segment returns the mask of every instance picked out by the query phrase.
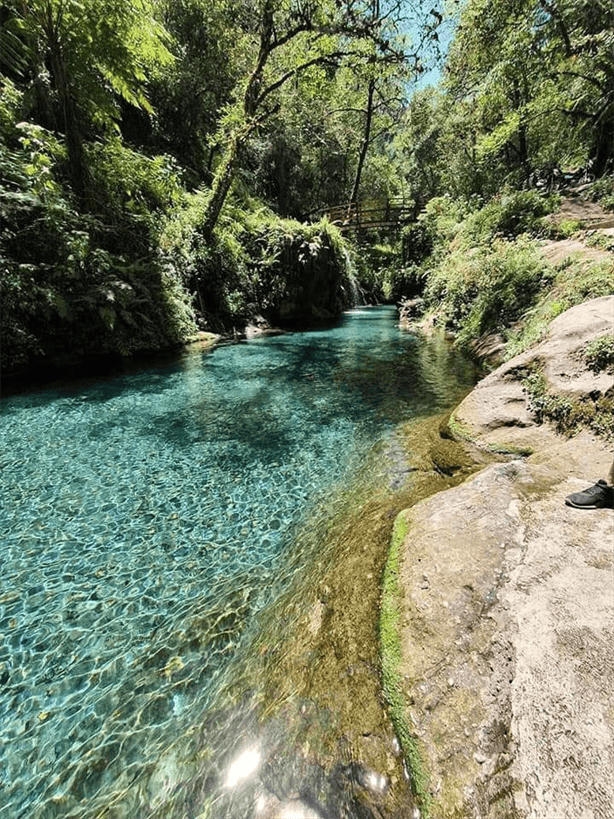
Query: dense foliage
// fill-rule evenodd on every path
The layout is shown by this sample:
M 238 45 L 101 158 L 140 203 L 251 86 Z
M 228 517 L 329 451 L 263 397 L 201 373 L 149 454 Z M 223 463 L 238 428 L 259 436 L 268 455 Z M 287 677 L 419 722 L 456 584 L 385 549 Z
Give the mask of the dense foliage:
M 230 332 L 258 315 L 276 321 L 335 314 L 348 303 L 347 254 L 336 231 L 325 222 L 309 225 L 295 219 L 370 186 L 383 191 L 392 181 L 369 169 L 368 154 L 386 141 L 385 131 L 400 114 L 408 66 L 417 66 L 418 53 L 404 36 L 408 4 L 389 0 L 34 0 L 25 1 L 0 1 L 0 149 L 2 368 L 11 371 L 41 362 L 107 353 L 126 354 L 181 343 L 201 328 Z M 433 32 L 436 21 L 431 18 L 422 29 Z
M 428 303 L 441 302 L 445 323 L 464 337 L 515 319 L 549 284 L 527 238 L 513 248 L 511 239 L 543 230 L 542 217 L 557 203 L 543 194 L 568 174 L 599 180 L 594 188 L 606 205 L 614 205 L 611 170 L 614 148 L 613 10 L 606 0 L 469 0 L 446 3 L 391 0 L 0 0 L 0 274 L 2 369 L 29 369 L 34 363 L 105 354 L 125 355 L 181 343 L 201 330 L 238 331 L 258 317 L 271 322 L 305 321 L 340 311 L 348 302 L 351 288 L 369 300 L 394 301 L 423 292 Z M 375 230 L 344 239 L 322 216 L 331 205 L 390 196 L 427 205 L 422 218 L 395 234 Z M 439 86 L 414 91 L 413 82 L 438 54 L 447 4 L 454 31 Z
M 424 311 L 433 314 L 433 320 L 440 326 L 453 332 L 459 345 L 468 347 L 484 333 L 500 333 L 508 341 L 506 354 L 510 357 L 540 339 L 550 320 L 575 304 L 611 293 L 613 264 L 610 260 L 594 261 L 569 256 L 557 265 L 551 265 L 539 251 L 537 241 L 552 236 L 553 226 L 546 216 L 556 209 L 558 196 L 545 197 L 533 191 L 507 191 L 480 206 L 479 202 L 453 200 L 447 197 L 434 198 L 429 202 L 414 231 L 420 228 L 425 254 L 410 267 L 412 279 L 420 285 Z
M 434 94 L 429 88 L 413 96 L 397 144 L 407 159 L 407 170 L 412 189 L 428 197 L 444 194 L 493 196 L 503 184 L 525 187 L 540 183 L 550 187 L 571 170 L 599 177 L 612 168 L 614 149 L 614 6 L 607 0 L 465 0 L 445 67 L 444 80 Z
M 85 146 L 84 155 L 89 167 L 88 197 L 97 204 L 95 210 L 79 208 L 74 192 L 63 173 L 68 150 L 55 133 L 31 122 L 16 121 L 22 97 L 7 81 L 0 108 L 3 149 L 0 164 L 3 186 L 0 208 L 2 223 L 0 232 L 2 323 L 0 327 L 3 367 L 10 370 L 23 367 L 42 356 L 68 361 L 73 354 L 96 356 L 106 353 L 129 354 L 179 343 L 196 331 L 190 300 L 172 268 L 159 255 L 157 219 L 176 204 L 181 194 L 173 162 L 168 156 L 151 158 L 128 149 L 116 137 L 103 144 Z

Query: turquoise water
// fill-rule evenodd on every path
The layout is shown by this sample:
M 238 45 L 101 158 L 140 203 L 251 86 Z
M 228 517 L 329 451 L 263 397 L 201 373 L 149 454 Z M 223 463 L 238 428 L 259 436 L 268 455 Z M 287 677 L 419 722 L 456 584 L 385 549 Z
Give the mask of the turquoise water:
M 364 308 L 349 312 L 333 327 L 186 353 L 163 365 L 95 382 L 80 382 L 3 399 L 0 425 L 0 819 L 89 815 L 156 765 L 174 741 L 206 721 L 228 670 L 255 615 L 292 582 L 285 559 L 302 520 L 353 474 L 372 445 L 403 421 L 447 409 L 475 379 L 472 367 L 440 340 L 421 340 L 396 328 L 394 308 Z M 142 804 L 154 805 L 164 784 L 151 774 Z M 132 801 L 129 819 L 147 815 Z

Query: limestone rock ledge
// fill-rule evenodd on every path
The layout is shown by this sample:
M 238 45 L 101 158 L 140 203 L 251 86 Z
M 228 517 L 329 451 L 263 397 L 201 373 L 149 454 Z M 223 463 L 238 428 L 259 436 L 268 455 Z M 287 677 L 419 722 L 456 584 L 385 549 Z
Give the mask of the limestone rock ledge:
M 454 414 L 454 420 L 460 433 L 470 440 L 476 440 L 480 445 L 504 449 L 536 449 L 556 442 L 558 437 L 548 425 L 539 424 L 530 411 L 528 397 L 522 381 L 529 370 L 536 368 L 540 370 L 550 390 L 559 395 L 575 398 L 609 396 L 614 396 L 614 374 L 611 369 L 596 373 L 589 370 L 583 359 L 583 352 L 588 343 L 606 334 L 614 334 L 614 295 L 588 301 L 569 309 L 552 321 L 546 338 L 540 343 L 503 364 L 483 379 L 458 407 Z
M 401 513 L 408 523 L 399 569 L 401 665 L 408 725 L 418 742 L 428 771 L 432 819 L 613 819 L 614 794 L 614 510 L 580 510 L 565 506 L 564 497 L 608 475 L 613 455 L 611 446 L 585 432 L 569 440 L 534 422 L 521 389 L 514 384 L 515 359 L 485 378 L 454 414 L 475 445 L 489 447 L 510 442 L 534 451 L 531 457 L 488 465 L 461 485 L 436 494 Z M 614 296 L 574 308 L 556 319 L 545 342 L 522 356 L 525 361 L 538 355 L 550 384 L 611 394 L 612 379 L 595 382 L 579 371 L 577 352 L 587 341 L 614 329 Z

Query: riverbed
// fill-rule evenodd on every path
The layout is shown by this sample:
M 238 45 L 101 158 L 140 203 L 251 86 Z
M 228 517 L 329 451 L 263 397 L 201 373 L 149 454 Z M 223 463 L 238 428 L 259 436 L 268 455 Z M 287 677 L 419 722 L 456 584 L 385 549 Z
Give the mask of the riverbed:
M 210 811 L 219 794 L 263 761 L 251 743 L 257 718 L 241 670 L 249 666 L 251 653 L 271 650 L 261 630 L 273 610 L 277 630 L 293 588 L 320 578 L 335 547 L 327 536 L 347 499 L 347 491 L 367 470 L 394 493 L 407 479 L 407 467 L 395 436 L 400 423 L 439 414 L 457 403 L 475 381 L 475 369 L 441 338 L 422 339 L 397 328 L 394 307 L 353 309 L 329 327 L 184 352 L 168 362 L 101 379 L 69 382 L 3 399 L 0 423 L 0 562 L 0 819 L 162 815 L 166 802 L 174 804 L 169 816 L 222 816 Z M 258 816 L 257 800 L 241 802 L 241 816 Z M 266 704 L 279 723 L 283 702 Z M 377 589 L 379 576 L 368 580 Z

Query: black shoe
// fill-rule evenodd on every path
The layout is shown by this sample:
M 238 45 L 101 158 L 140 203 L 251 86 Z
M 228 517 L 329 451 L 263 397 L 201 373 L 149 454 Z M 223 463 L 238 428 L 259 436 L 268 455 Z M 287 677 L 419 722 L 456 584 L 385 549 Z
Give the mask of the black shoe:
M 565 498 L 565 503 L 570 506 L 577 508 L 593 509 L 598 508 L 614 508 L 614 488 L 609 486 L 605 480 L 601 479 L 594 485 L 582 491 L 570 495 Z

